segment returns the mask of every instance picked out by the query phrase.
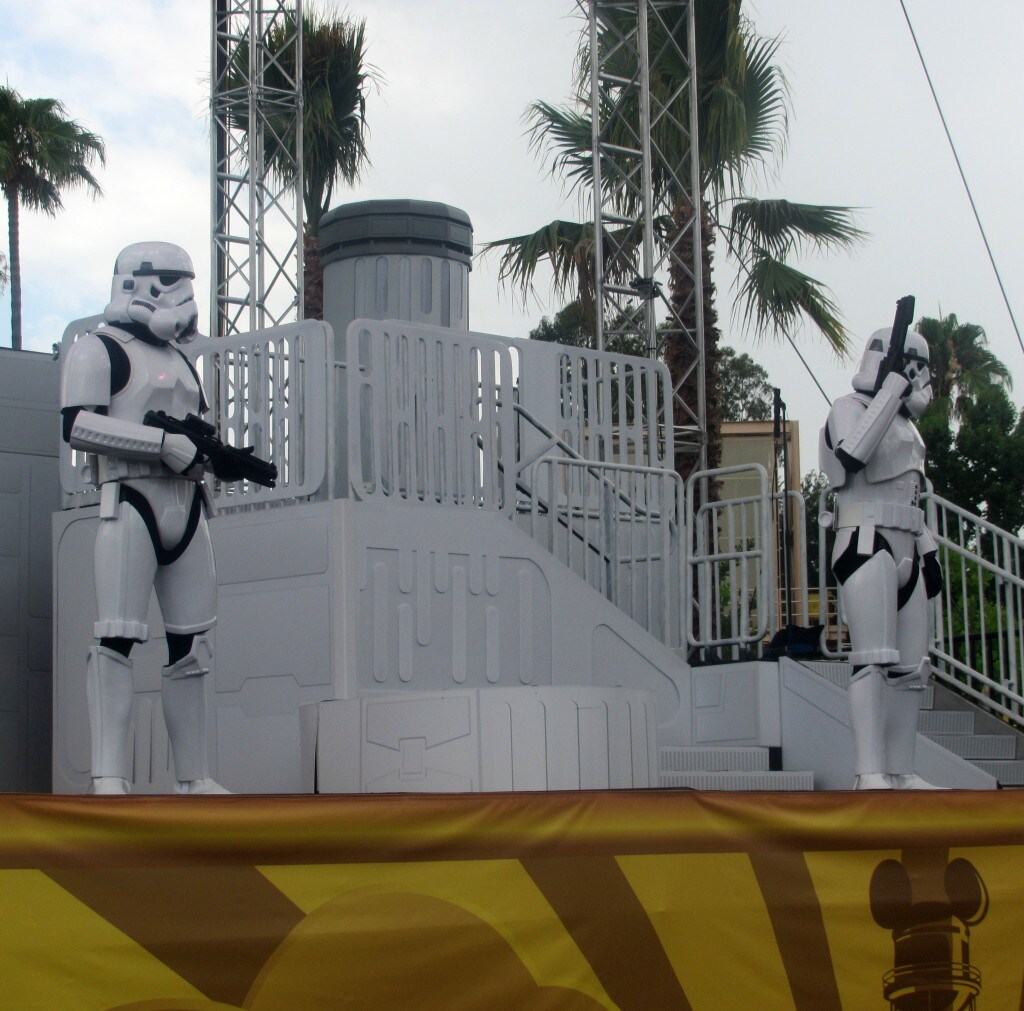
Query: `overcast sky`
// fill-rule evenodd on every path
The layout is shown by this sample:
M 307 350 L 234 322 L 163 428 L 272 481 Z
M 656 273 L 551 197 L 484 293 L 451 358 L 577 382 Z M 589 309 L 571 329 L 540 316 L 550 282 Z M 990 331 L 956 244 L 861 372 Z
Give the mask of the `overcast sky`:
M 745 5 L 761 32 L 785 36 L 781 56 L 793 98 L 788 154 L 759 194 L 856 206 L 870 240 L 853 255 L 808 259 L 803 268 L 829 284 L 859 345 L 872 330 L 890 324 L 897 297 L 914 293 L 919 314 L 952 313 L 986 328 L 992 348 L 1020 378 L 1024 363 L 897 0 L 760 0 Z M 196 260 L 202 318 L 209 315 L 209 122 L 210 5 L 204 0 L 48 0 L 32 5 L 1 0 L 0 68 L 5 82 L 26 97 L 59 97 L 71 116 L 106 139 L 108 164 L 98 173 L 106 195 L 97 201 L 72 193 L 56 220 L 28 211 L 21 216 L 25 347 L 48 351 L 71 319 L 100 311 L 107 300 L 114 255 L 127 243 L 153 237 L 183 244 Z M 386 80 L 369 102 L 371 168 L 355 191 L 338 193 L 338 201 L 407 197 L 448 202 L 468 211 L 478 242 L 529 231 L 553 219 L 586 217 L 529 151 L 521 114 L 535 98 L 559 102 L 568 95 L 580 22 L 572 0 L 351 0 L 347 12 L 366 19 L 371 58 Z M 1024 216 L 1014 185 L 1024 162 L 1024 7 L 1019 0 L 905 0 L 1015 311 L 1024 314 L 1020 242 Z M 815 439 L 828 407 L 790 349 L 746 335 L 729 310 L 734 273 L 720 251 L 715 268 L 726 341 L 761 361 L 802 427 L 802 469 L 815 465 Z M 495 262 L 477 261 L 470 282 L 471 328 L 520 338 L 556 307 L 545 286 L 527 306 L 497 285 Z M 847 391 L 854 364 L 838 362 L 806 329 L 797 335 L 804 355 L 831 398 Z M 0 344 L 10 344 L 9 294 L 0 295 Z

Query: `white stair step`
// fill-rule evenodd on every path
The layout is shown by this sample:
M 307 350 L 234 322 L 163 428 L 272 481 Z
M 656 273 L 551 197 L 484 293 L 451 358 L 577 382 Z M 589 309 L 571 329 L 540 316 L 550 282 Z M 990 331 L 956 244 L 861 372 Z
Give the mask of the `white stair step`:
M 977 767 L 995 777 L 1001 784 L 1015 786 L 1024 785 L 1024 761 L 1018 760 L 1008 761 L 980 759 L 973 762 Z
M 663 747 L 659 749 L 659 769 L 663 772 L 714 772 L 767 771 L 769 767 L 768 749 L 755 747 L 701 747 Z
M 982 734 L 941 734 L 934 733 L 925 735 L 941 746 L 966 759 L 994 759 L 1011 760 L 1015 759 L 1016 738 L 1010 735 Z
M 814 789 L 813 773 L 807 772 L 760 771 L 708 771 L 704 772 L 661 772 L 660 785 L 664 788 L 687 788 L 704 791 L 810 791 Z
M 955 710 L 922 710 L 919 716 L 919 730 L 927 735 L 936 734 L 950 735 L 955 734 L 972 735 L 974 731 L 974 715 L 971 711 Z
M 848 687 L 849 677 L 849 664 L 844 661 L 811 661 L 801 660 L 802 665 L 834 684 L 844 689 Z

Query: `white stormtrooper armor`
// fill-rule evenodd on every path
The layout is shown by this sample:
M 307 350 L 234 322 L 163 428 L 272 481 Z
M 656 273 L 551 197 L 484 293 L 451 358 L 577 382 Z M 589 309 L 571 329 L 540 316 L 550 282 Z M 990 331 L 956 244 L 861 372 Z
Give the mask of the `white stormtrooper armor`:
M 853 382 L 855 392 L 835 401 L 819 440 L 820 466 L 836 496 L 832 566 L 840 588 L 840 603 L 851 641 L 851 715 L 856 756 L 856 789 L 929 788 L 928 784 L 912 773 L 920 697 L 929 679 L 927 598 L 938 592 L 937 548 L 928 531 L 919 499 L 924 483 L 925 446 L 912 419 L 921 416 L 931 398 L 927 341 L 916 331 L 907 331 L 904 372 L 888 374 L 876 394 L 875 387 L 892 331 L 886 328 L 872 334 Z
M 107 324 L 79 339 L 69 351 L 62 370 L 61 395 L 64 439 L 75 449 L 88 452 L 91 477 L 101 490 L 100 518 L 95 551 L 95 576 L 98 612 L 88 664 L 87 683 L 92 743 L 92 793 L 127 793 L 131 772 L 129 734 L 132 705 L 131 646 L 150 637 L 146 620 L 151 589 L 155 589 L 168 638 L 169 661 L 163 672 L 162 701 L 180 793 L 226 793 L 209 776 L 206 748 L 204 675 L 209 672 L 209 641 L 203 634 L 216 623 L 216 575 L 207 518 L 212 506 L 203 483 L 203 460 L 191 439 L 143 424 L 146 411 L 163 411 L 177 419 L 207 410 L 198 374 L 175 344 L 194 339 L 198 315 L 192 286 L 193 266 L 185 251 L 169 243 L 149 242 L 129 245 L 116 259 L 111 300 L 104 313 Z

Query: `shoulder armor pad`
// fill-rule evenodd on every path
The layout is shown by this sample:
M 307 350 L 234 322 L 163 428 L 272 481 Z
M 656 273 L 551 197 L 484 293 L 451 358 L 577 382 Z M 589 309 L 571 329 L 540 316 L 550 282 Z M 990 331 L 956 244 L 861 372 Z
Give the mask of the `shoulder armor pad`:
M 106 406 L 111 403 L 111 363 L 107 348 L 96 332 L 82 335 L 70 348 L 61 368 L 61 407 Z

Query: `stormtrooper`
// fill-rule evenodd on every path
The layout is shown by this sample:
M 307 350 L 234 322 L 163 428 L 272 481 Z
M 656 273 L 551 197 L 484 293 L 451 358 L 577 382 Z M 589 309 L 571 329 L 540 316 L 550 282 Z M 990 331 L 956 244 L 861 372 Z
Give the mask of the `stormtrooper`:
M 64 438 L 72 448 L 88 453 L 92 479 L 100 490 L 100 517 L 95 546 L 95 579 L 98 613 L 87 669 L 87 693 L 92 742 L 91 793 L 128 794 L 132 768 L 129 746 L 133 693 L 131 649 L 150 637 L 146 621 L 151 589 L 155 589 L 166 631 L 168 658 L 162 677 L 162 708 L 173 755 L 177 793 L 227 793 L 209 774 L 206 739 L 205 677 L 213 654 L 206 634 L 216 622 L 216 575 L 207 518 L 212 507 L 203 479 L 205 458 L 186 435 L 169 433 L 142 423 L 147 411 L 161 411 L 178 418 L 207 410 L 199 376 L 178 346 L 196 338 L 198 313 L 194 297 L 192 261 L 182 248 L 166 242 L 143 242 L 127 246 L 116 258 L 111 297 L 100 328 L 81 337 L 70 349 L 62 370 L 61 399 Z
M 912 770 L 921 697 L 930 677 L 928 599 L 939 592 L 941 579 L 936 545 L 927 529 L 919 499 L 924 483 L 925 445 L 914 423 L 928 405 L 932 395 L 927 341 L 916 331 L 907 331 L 902 371 L 891 371 L 877 384 L 893 331 L 884 328 L 872 334 L 852 383 L 854 392 L 835 401 L 819 439 L 820 466 L 835 494 L 835 513 L 822 519 L 835 525 L 836 537 L 831 560 L 851 645 L 849 659 L 852 669 L 849 692 L 855 752 L 855 789 L 935 789 Z

